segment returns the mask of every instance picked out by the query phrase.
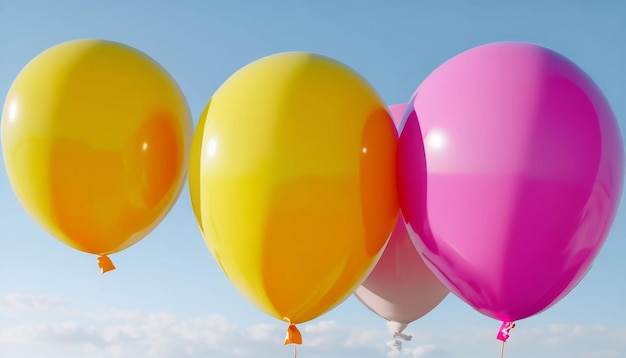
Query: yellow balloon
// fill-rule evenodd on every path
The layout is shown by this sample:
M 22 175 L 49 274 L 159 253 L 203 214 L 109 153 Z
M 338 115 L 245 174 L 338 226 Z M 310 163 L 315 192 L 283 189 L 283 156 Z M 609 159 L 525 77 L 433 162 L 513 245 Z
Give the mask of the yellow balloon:
M 262 58 L 238 70 L 216 91 L 199 121 L 190 158 L 189 180 L 192 203 L 207 245 L 229 279 L 245 297 L 271 316 L 296 324 L 316 318 L 342 302 L 360 284 L 377 260 L 392 230 L 399 211 L 396 187 L 396 156 L 397 134 L 386 106 L 372 87 L 360 76 L 345 65 L 323 56 L 298 52 L 289 52 Z M 291 336 L 291 342 L 298 341 L 298 336 Z
M 59 44 L 41 53 L 28 63 L 13 82 L 5 101 L 2 114 L 2 147 L 5 166 L 16 196 L 35 221 L 62 242 L 78 250 L 103 256 L 99 260 L 104 271 L 113 268 L 107 255 L 127 248 L 146 236 L 164 217 L 177 199 L 184 183 L 192 131 L 192 123 L 186 99 L 173 78 L 155 61 L 138 50 L 122 44 L 105 40 L 85 39 Z
M 200 214 L 200 202 L 197 198 L 200 188 L 200 153 L 202 149 L 202 142 L 205 124 L 206 122 L 206 115 L 210 106 L 210 100 L 201 114 L 194 132 L 192 140 L 190 157 L 188 172 L 188 176 L 189 190 L 191 194 L 191 202 L 194 215 L 199 228 L 203 235 L 201 215 Z

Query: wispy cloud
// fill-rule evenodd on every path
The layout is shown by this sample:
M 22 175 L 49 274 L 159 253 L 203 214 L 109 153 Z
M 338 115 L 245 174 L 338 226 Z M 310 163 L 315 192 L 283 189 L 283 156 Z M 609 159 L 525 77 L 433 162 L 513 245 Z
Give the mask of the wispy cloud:
M 139 318 L 142 314 L 139 310 L 125 310 L 114 308 L 104 308 L 106 309 L 93 310 L 85 312 L 84 311 L 84 315 L 95 321 L 104 321 L 127 320 L 133 320 Z
M 182 318 L 170 312 L 127 311 L 114 308 L 80 310 L 61 298 L 23 294 L 0 297 L 1 310 L 13 312 L 13 317 L 29 316 L 27 320 L 14 319 L 12 324 L 0 321 L 0 344 L 3 348 L 3 358 L 21 358 L 26 349 L 38 356 L 72 358 L 86 355 L 96 358 L 120 357 L 185 358 L 212 356 L 226 358 L 234 358 L 291 356 L 292 346 L 284 347 L 282 343 L 286 327 L 284 323 L 271 321 L 242 326 L 221 315 L 213 315 L 190 318 Z M 336 320 L 321 320 L 299 325 L 305 343 L 298 347 L 298 356 L 310 358 L 352 357 L 367 358 L 381 357 L 396 358 L 444 358 L 497 356 L 500 348 L 491 328 L 454 326 L 444 330 L 433 328 L 427 331 L 413 331 L 410 325 L 405 333 L 413 335 L 413 341 L 403 342 L 401 351 L 394 344 L 382 321 L 380 328 L 360 327 L 343 323 Z M 555 323 L 516 329 L 506 348 L 511 356 L 527 356 L 542 357 L 565 356 L 572 358 L 611 358 L 622 357 L 626 351 L 626 328 L 601 325 L 572 325 Z M 35 314 L 43 310 L 60 313 L 56 315 Z M 42 316 L 39 320 L 32 318 Z
M 68 307 L 68 303 L 64 300 L 57 297 L 45 295 L 23 294 L 12 294 L 0 298 L 0 311 L 31 310 L 56 310 L 66 308 Z
M 622 357 L 626 351 L 626 327 L 610 327 L 600 324 L 587 325 L 554 323 L 549 324 L 544 327 L 538 327 L 526 332 L 522 331 L 518 333 L 521 341 L 529 344 L 533 343 L 543 348 L 547 351 L 562 351 L 566 350 L 572 353 L 570 356 L 584 358 L 599 358 Z
M 23 323 L 0 329 L 0 343 L 4 346 L 11 346 L 17 351 L 20 346 L 38 347 L 49 357 L 61 356 L 72 357 L 67 352 L 80 352 L 91 357 L 131 357 L 142 356 L 158 358 L 219 356 L 224 357 L 273 357 L 284 355 L 290 356 L 293 346 L 284 347 L 282 341 L 285 335 L 286 326 L 282 322 L 257 324 L 241 327 L 222 315 L 215 315 L 184 319 L 168 312 L 151 312 L 129 311 L 112 308 L 87 310 L 69 309 L 70 305 L 65 301 L 45 296 L 27 295 L 15 295 L 2 298 L 3 307 L 8 310 L 29 312 L 43 308 L 64 311 L 63 320 L 49 322 Z M 297 348 L 305 357 L 351 356 L 356 357 L 383 357 L 388 349 L 384 344 L 389 335 L 384 328 L 374 329 L 346 326 L 332 320 L 322 320 L 311 323 L 299 325 L 304 337 L 304 344 Z

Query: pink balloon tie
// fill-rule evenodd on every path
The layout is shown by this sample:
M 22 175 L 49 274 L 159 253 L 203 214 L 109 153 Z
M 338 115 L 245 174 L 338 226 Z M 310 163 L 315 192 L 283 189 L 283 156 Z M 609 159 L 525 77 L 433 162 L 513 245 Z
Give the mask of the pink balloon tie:
M 505 343 L 508 339 L 510 336 L 510 331 L 516 326 L 515 323 L 511 322 L 505 322 L 507 321 L 503 322 L 499 330 L 497 335 L 497 339 L 502 341 L 502 344 L 500 358 L 504 358 L 504 351 Z
M 502 341 L 503 343 L 507 341 L 510 335 L 510 331 L 516 326 L 515 323 L 511 322 L 503 322 L 499 330 L 497 335 L 497 339 Z

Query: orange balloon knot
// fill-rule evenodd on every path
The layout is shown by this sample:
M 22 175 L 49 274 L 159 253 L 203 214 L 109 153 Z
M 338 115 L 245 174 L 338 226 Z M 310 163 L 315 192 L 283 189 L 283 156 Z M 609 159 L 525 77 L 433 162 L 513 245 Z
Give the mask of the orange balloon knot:
M 284 345 L 291 344 L 302 344 L 302 337 L 300 332 L 297 327 L 293 324 L 289 324 L 284 342 Z
M 508 339 L 510 335 L 510 331 L 516 326 L 514 322 L 512 322 L 504 321 L 501 326 L 499 330 L 497 335 L 497 339 L 503 341 L 501 342 L 506 342 Z
M 100 255 L 97 260 L 102 274 L 103 274 L 109 271 L 115 270 L 115 266 L 114 265 L 109 257 L 105 255 Z

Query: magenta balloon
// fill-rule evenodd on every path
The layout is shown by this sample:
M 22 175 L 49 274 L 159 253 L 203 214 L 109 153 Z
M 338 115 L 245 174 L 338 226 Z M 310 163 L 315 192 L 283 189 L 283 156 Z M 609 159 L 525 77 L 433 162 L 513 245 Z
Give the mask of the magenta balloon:
M 483 314 L 504 321 L 523 319 L 547 309 L 569 293 L 585 275 L 605 241 L 615 216 L 624 183 L 624 146 L 616 120 L 602 92 L 583 71 L 566 58 L 546 48 L 526 43 L 494 43 L 473 48 L 448 60 L 427 77 L 411 99 L 399 140 L 398 158 L 401 207 L 413 242 L 431 269 L 451 291 Z M 421 172 L 425 165 L 427 173 L 425 186 Z
M 400 217 L 381 256 L 373 270 L 362 284 L 355 292 L 356 297 L 369 309 L 391 323 L 389 326 L 393 333 L 401 333 L 406 325 L 425 315 L 438 305 L 446 296 L 449 292 L 424 263 L 412 243 L 403 221 Z M 397 127 L 406 108 L 406 104 L 398 104 L 388 107 Z M 425 178 L 425 170 L 420 174 Z

